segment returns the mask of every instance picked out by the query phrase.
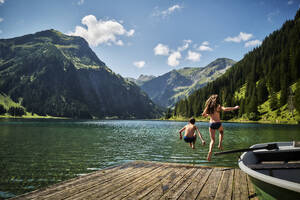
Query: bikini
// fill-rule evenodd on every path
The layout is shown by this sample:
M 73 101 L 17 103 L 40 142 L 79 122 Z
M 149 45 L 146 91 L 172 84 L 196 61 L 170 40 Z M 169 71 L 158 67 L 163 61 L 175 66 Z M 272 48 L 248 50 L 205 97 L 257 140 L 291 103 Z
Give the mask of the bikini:
M 220 122 L 214 122 L 210 123 L 209 127 L 212 129 L 219 129 L 221 127 L 222 123 Z

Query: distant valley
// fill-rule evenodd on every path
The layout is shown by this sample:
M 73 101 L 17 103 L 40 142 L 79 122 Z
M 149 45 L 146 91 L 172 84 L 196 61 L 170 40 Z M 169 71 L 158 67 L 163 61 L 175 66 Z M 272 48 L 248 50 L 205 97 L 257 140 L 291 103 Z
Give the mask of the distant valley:
M 186 97 L 198 89 L 204 86 L 209 82 L 214 80 L 225 73 L 227 69 L 228 69 L 236 63 L 234 60 L 226 58 L 219 58 L 212 62 L 208 65 L 204 67 L 188 67 L 181 69 L 177 70 L 173 70 L 167 73 L 157 77 L 153 76 L 141 75 L 138 79 L 126 78 L 131 81 L 132 81 L 141 87 L 142 90 L 147 93 L 152 100 L 157 104 L 164 107 L 173 107 L 177 101 Z

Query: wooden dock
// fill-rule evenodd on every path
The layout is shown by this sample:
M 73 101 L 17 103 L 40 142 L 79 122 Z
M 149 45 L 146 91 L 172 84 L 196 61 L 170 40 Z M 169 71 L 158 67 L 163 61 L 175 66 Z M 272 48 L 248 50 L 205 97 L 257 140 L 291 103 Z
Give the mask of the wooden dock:
M 222 199 L 247 200 L 255 193 L 252 184 L 247 175 L 238 169 L 234 168 L 207 167 L 183 164 L 158 163 L 154 162 L 135 161 L 102 170 L 57 184 L 52 186 L 19 196 L 13 199 L 70 199 L 74 200 L 85 199 L 167 199 L 212 199 L 217 200 Z

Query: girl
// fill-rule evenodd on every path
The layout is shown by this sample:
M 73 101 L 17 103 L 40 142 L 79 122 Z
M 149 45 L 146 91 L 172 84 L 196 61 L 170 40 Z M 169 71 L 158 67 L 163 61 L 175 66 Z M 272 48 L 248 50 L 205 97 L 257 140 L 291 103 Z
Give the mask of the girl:
M 209 116 L 210 118 L 209 132 L 211 141 L 210 142 L 209 151 L 207 156 L 207 160 L 210 161 L 211 159 L 212 151 L 215 141 L 215 131 L 218 130 L 219 132 L 219 143 L 218 147 L 221 151 L 222 150 L 222 146 L 223 134 L 224 132 L 222 124 L 220 120 L 220 112 L 223 111 L 232 111 L 240 108 L 238 107 L 240 106 L 230 107 L 224 107 L 220 105 L 219 99 L 218 95 L 215 94 L 210 96 L 208 100 L 206 102 L 204 111 L 201 115 L 205 117 Z

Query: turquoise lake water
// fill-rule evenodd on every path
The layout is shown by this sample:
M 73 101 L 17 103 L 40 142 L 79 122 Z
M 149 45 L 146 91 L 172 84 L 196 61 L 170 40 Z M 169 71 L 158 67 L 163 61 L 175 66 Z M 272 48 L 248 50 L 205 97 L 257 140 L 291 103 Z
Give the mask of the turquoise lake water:
M 94 120 L 86 121 L 60 120 L 4 120 L 0 121 L 0 198 L 7 198 L 24 193 L 97 170 L 135 160 L 141 160 L 162 162 L 185 163 L 210 166 L 224 166 L 237 167 L 237 161 L 240 153 L 214 157 L 210 163 L 205 160 L 208 150 L 209 141 L 208 122 L 197 122 L 196 124 L 204 137 L 207 144 L 203 147 L 198 137 L 195 149 L 191 149 L 187 143 L 179 139 L 178 130 L 184 126 L 187 122 L 178 122 L 138 120 L 120 120 L 98 121 Z M 257 143 L 300 140 L 300 126 L 296 125 L 245 124 L 239 123 L 223 123 L 224 129 L 224 137 L 223 146 L 225 151 L 234 149 L 245 148 Z M 214 152 L 218 151 L 216 142 Z M 215 137 L 218 138 L 218 132 Z

